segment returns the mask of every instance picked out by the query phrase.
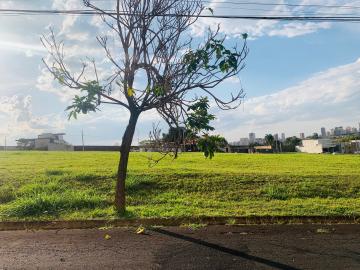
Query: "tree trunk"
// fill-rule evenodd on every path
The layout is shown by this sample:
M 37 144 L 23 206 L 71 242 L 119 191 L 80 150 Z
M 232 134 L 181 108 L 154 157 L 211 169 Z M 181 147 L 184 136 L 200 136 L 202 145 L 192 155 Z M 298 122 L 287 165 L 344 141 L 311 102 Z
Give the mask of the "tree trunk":
M 116 209 L 119 214 L 124 214 L 125 210 L 125 183 L 127 172 L 128 160 L 132 141 L 135 130 L 136 125 L 139 115 L 138 113 L 131 113 L 130 118 L 123 137 L 120 150 L 120 162 L 119 160 L 117 179 L 115 195 L 115 205 Z

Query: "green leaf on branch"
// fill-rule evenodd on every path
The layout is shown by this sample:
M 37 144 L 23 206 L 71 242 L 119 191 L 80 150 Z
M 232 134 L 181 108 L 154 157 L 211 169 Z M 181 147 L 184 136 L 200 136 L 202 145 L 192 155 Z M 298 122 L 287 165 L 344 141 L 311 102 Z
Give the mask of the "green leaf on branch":
M 209 106 L 208 102 L 209 102 L 207 97 L 202 97 L 204 98 L 201 98 L 193 104 L 188 108 L 188 116 L 186 124 L 187 128 L 194 131 L 196 133 L 200 132 L 201 131 L 211 131 L 215 129 L 213 127 L 209 125 L 211 121 L 215 119 L 214 115 L 208 113 Z
M 90 112 L 95 112 L 100 104 L 100 94 L 102 90 L 101 86 L 95 81 L 89 81 L 80 87 L 81 92 L 85 92 L 84 96 L 80 96 L 76 95 L 73 99 L 72 104 L 65 109 L 70 112 L 69 113 L 68 118 L 72 118 L 72 117 L 76 119 L 78 114 L 83 113 L 81 114 L 86 114 Z
M 161 96 L 165 94 L 164 90 L 165 89 L 161 86 L 158 85 L 154 87 L 153 90 L 154 95 L 158 97 L 159 96 Z
M 187 73 L 190 74 L 197 71 L 197 70 L 204 69 L 209 71 L 213 71 L 217 69 L 224 73 L 228 73 L 232 71 L 237 69 L 239 65 L 238 61 L 239 61 L 240 54 L 236 50 L 232 51 L 226 48 L 223 44 L 224 40 L 211 39 L 201 48 L 194 52 L 190 51 L 184 55 L 183 62 L 186 68 Z

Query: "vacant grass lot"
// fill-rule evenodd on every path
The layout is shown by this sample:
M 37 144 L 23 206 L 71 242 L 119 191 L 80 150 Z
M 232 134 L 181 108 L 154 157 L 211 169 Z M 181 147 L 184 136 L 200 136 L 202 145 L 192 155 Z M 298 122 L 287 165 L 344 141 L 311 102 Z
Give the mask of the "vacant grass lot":
M 132 153 L 129 166 L 129 175 L 127 183 L 128 217 L 216 216 L 285 215 L 360 215 L 360 156 L 348 155 L 317 155 L 295 154 L 267 155 L 230 154 L 217 154 L 213 160 L 207 160 L 199 153 L 191 153 L 183 154 L 176 160 L 167 159 L 152 168 L 148 168 L 148 153 Z M 0 220 L 35 219 L 113 218 L 117 217 L 112 208 L 118 153 L 83 152 L 8 152 L 0 154 Z

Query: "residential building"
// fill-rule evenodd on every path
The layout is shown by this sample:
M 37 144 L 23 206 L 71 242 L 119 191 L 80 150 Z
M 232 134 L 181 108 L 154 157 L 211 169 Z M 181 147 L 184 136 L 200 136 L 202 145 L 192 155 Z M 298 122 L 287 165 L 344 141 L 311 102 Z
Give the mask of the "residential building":
M 250 141 L 249 138 L 240 138 L 239 142 L 239 146 L 240 145 L 246 146 L 249 145 Z
M 342 142 L 340 145 L 340 149 L 341 153 L 348 154 L 360 154 L 360 140 L 353 140 L 349 142 Z
M 251 151 L 249 145 L 230 144 L 228 147 L 229 147 L 228 151 L 226 152 L 237 153 L 250 153 Z
M 305 139 L 305 134 L 304 133 L 300 133 L 300 139 L 303 139 L 301 140 Z
M 264 145 L 266 143 L 264 138 L 256 138 L 255 143 L 260 145 Z
M 272 146 L 266 145 L 268 146 L 255 146 L 253 150 L 253 152 L 258 153 L 273 153 L 273 151 Z
M 38 135 L 38 137 L 34 139 L 26 139 L 22 138 L 18 140 L 17 141 L 17 147 L 20 149 L 29 150 L 33 150 L 56 151 L 74 151 L 73 146 L 66 142 L 63 137 L 65 133 L 45 133 Z
M 328 152 L 335 152 L 337 146 L 335 142 L 333 140 L 329 139 L 325 138 L 327 139 L 308 139 L 302 140 L 302 146 L 298 146 L 296 147 L 297 151 L 305 153 L 314 153 L 318 154 Z

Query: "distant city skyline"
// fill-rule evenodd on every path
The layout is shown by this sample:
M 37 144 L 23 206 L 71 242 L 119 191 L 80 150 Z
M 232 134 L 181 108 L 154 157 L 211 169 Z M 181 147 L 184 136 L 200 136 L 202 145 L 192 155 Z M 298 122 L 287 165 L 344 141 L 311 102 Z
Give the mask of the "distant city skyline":
M 249 137 L 242 137 L 238 139 L 240 140 L 230 141 L 233 143 L 244 145 L 251 144 L 256 142 L 260 142 L 260 140 L 264 139 L 265 135 L 269 134 L 273 135 L 275 140 L 285 141 L 286 138 L 290 137 L 295 136 L 301 139 L 304 139 L 313 135 L 316 134 L 320 137 L 324 137 L 324 138 L 332 136 L 340 136 L 353 134 L 360 133 L 360 122 L 357 123 L 358 127 L 352 126 L 346 126 L 344 129 L 344 126 L 331 127 L 329 132 L 326 127 L 320 127 L 319 130 L 320 132 L 315 131 L 311 133 L 307 134 L 305 132 L 301 132 L 298 134 L 288 136 L 287 137 L 285 132 L 281 132 L 281 137 L 279 137 L 279 133 L 267 133 L 262 136 L 257 135 L 255 132 L 250 132 L 248 136 Z

